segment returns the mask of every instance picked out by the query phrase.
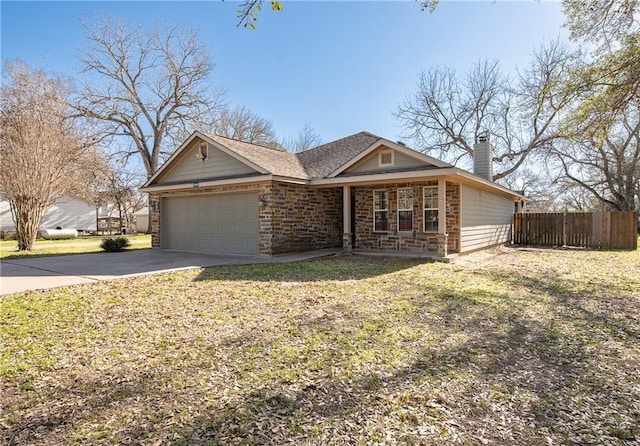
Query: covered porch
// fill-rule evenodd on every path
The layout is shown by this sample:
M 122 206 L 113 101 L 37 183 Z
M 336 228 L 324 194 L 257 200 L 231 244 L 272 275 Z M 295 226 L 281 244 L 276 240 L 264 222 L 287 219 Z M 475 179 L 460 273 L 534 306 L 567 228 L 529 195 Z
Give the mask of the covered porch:
M 420 181 L 384 182 L 363 184 L 355 182 L 342 185 L 343 205 L 343 253 L 401 255 L 445 259 L 457 253 L 460 245 L 459 217 L 460 205 L 460 185 L 449 181 L 444 176 Z

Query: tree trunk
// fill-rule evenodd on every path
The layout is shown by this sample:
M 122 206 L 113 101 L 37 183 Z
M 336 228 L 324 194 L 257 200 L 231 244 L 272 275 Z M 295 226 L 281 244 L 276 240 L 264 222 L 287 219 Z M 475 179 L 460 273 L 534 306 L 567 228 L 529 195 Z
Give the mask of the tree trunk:
M 118 208 L 119 230 L 119 234 L 123 235 L 125 231 L 123 229 L 124 222 L 123 221 L 123 206 L 120 200 L 116 200 L 116 201 Z
M 39 225 L 43 214 L 46 208 L 46 204 L 34 197 L 26 197 L 22 196 L 13 198 L 9 200 L 15 225 L 19 251 L 32 250 L 36 239 Z

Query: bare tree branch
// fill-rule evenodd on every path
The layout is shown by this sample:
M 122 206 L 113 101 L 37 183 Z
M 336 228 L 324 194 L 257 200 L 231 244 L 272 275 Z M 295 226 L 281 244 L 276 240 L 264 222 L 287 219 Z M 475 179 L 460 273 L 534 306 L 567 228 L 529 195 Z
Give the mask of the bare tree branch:
M 281 145 L 289 152 L 296 153 L 316 147 L 322 144 L 323 141 L 319 134 L 311 127 L 310 123 L 305 123 L 303 128 L 295 138 L 288 138 L 281 141 Z
M 233 109 L 226 107 L 219 113 L 206 119 L 200 124 L 200 129 L 206 132 L 249 143 L 268 146 L 273 145 L 277 139 L 272 122 L 260 116 L 253 112 L 248 108 L 243 106 L 238 106 Z
M 533 153 L 546 150 L 560 135 L 558 131 L 561 115 L 578 93 L 575 89 L 567 88 L 565 82 L 575 56 L 556 41 L 540 47 L 534 54 L 531 65 L 513 82 L 501 73 L 497 62 L 482 61 L 473 66 L 467 74 L 461 78 L 451 68 L 434 68 L 420 75 L 416 92 L 399 106 L 396 114 L 405 129 L 405 137 L 414 139 L 417 146 L 426 152 L 437 152 L 436 156 L 452 161 L 464 158 L 470 160 L 473 156 L 473 147 L 482 133 L 489 132 L 494 152 L 494 181 L 501 180 L 515 173 Z
M 101 172 L 100 179 L 100 183 L 97 200 L 99 204 L 108 206 L 115 205 L 120 220 L 126 228 L 130 227 L 133 222 L 133 213 L 144 207 L 144 198 L 142 193 L 138 192 L 138 188 L 144 183 L 144 176 L 138 173 L 127 170 L 127 157 L 122 158 L 115 158 L 115 161 Z
M 640 134 L 640 105 L 636 102 L 627 104 L 624 109 L 618 109 L 614 116 L 608 109 L 602 120 L 598 121 L 592 116 L 585 120 L 573 120 L 574 132 L 568 136 L 564 144 L 558 146 L 555 150 L 556 157 L 562 162 L 564 176 L 589 192 L 599 200 L 608 204 L 612 209 L 624 211 L 637 210 L 640 203 Z
M 82 115 L 102 122 L 108 135 L 128 137 L 138 152 L 149 178 L 157 170 L 164 154 L 170 151 L 166 143 L 178 129 L 188 126 L 196 127 L 203 116 L 210 113 L 221 105 L 222 93 L 209 89 L 209 78 L 214 66 L 204 46 L 199 42 L 197 33 L 176 25 L 161 30 L 156 27 L 147 34 L 109 19 L 101 24 L 83 24 L 89 44 L 81 58 L 85 73 L 93 78 L 94 82 L 87 82 L 78 101 L 77 109 Z
M 100 171 L 105 162 L 96 147 L 99 140 L 91 127 L 70 113 L 69 105 L 70 87 L 61 79 L 47 76 L 44 72 L 30 69 L 20 62 L 9 63 L 5 69 L 6 82 L 1 86 L 0 133 L 0 192 L 9 202 L 16 227 L 19 250 L 31 250 L 35 240 L 42 215 L 48 207 L 64 196 L 73 195 L 86 198 L 96 182 L 95 173 Z

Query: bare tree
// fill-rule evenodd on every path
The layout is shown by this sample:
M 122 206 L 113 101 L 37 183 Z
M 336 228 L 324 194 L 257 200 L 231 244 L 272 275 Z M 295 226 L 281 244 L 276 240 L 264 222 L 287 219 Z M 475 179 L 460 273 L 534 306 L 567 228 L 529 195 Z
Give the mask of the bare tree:
M 313 148 L 322 144 L 323 141 L 319 134 L 311 127 L 310 123 L 306 123 L 295 138 L 287 138 L 281 141 L 281 145 L 289 152 L 296 153 Z
M 612 209 L 620 211 L 630 211 L 637 210 L 640 203 L 640 103 L 628 103 L 625 108 L 616 112 L 614 120 L 609 112 L 605 113 L 606 118 L 598 121 L 592 116 L 580 121 L 571 121 L 576 127 L 565 143 L 554 151 L 561 164 L 563 176 L 572 182 L 589 192 L 592 196 Z
M 133 213 L 141 209 L 145 206 L 142 194 L 137 190 L 144 182 L 144 178 L 138 173 L 128 170 L 126 166 L 118 165 L 111 165 L 101 173 L 100 180 L 100 188 L 98 196 L 98 204 L 108 206 L 115 205 L 120 221 L 123 226 L 127 227 L 132 223 L 133 217 Z
M 32 250 L 42 216 L 46 209 L 65 195 L 83 195 L 83 189 L 90 189 L 95 179 L 94 172 L 103 166 L 103 159 L 95 149 L 96 141 L 88 127 L 72 116 L 68 103 L 70 94 L 69 86 L 60 78 L 51 77 L 39 70 L 32 70 L 23 63 L 15 62 L 7 65 L 5 69 L 6 79 L 1 88 L 0 129 L 0 192 L 8 200 L 16 228 L 19 250 Z
M 154 174 L 168 149 L 165 139 L 179 133 L 186 126 L 196 127 L 201 117 L 219 106 L 222 96 L 220 92 L 211 90 L 209 78 L 214 66 L 205 47 L 198 39 L 197 33 L 176 25 L 162 29 L 155 27 L 148 33 L 110 19 L 100 24 L 83 24 L 89 44 L 82 57 L 85 73 L 92 77 L 93 83 L 87 82 L 78 101 L 78 109 L 83 116 L 96 119 L 104 124 L 108 135 L 127 138 L 132 150 L 125 150 L 120 157 L 140 156 L 148 178 Z
M 556 41 L 539 48 L 534 54 L 529 68 L 519 73 L 518 77 L 512 80 L 502 74 L 497 62 L 482 61 L 477 64 L 462 78 L 451 68 L 434 68 L 422 73 L 419 78 L 416 92 L 400 105 L 396 114 L 405 129 L 405 137 L 414 139 L 416 145 L 426 152 L 436 152 L 441 157 L 455 164 L 464 159 L 472 159 L 474 145 L 482 134 L 489 133 L 494 147 L 494 181 L 503 179 L 517 171 L 532 154 L 547 148 L 560 136 L 558 132 L 560 118 L 577 93 L 575 89 L 567 87 L 565 81 L 568 76 L 575 56 Z
M 555 195 L 556 210 L 564 210 L 582 212 L 589 212 L 600 211 L 610 208 L 605 203 L 592 194 L 586 189 L 566 177 L 563 176 L 554 181 L 555 187 L 549 191 Z
M 249 143 L 263 145 L 272 145 L 276 140 L 276 135 L 274 131 L 272 122 L 256 114 L 246 107 L 239 106 L 232 109 L 228 108 L 224 108 L 221 112 L 211 119 L 209 123 L 201 125 L 201 129 L 205 131 L 229 138 L 238 140 Z

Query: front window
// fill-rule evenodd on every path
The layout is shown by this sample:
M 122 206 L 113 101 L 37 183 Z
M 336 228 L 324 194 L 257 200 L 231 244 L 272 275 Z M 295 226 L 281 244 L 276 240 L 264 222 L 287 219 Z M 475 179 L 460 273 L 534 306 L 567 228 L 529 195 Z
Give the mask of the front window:
M 413 189 L 398 189 L 398 231 L 403 232 L 409 232 L 413 231 L 413 201 L 414 193 Z
M 424 208 L 424 232 L 438 232 L 438 186 L 429 186 L 423 188 Z
M 388 191 L 384 190 L 375 190 L 374 193 L 374 232 L 388 232 Z

